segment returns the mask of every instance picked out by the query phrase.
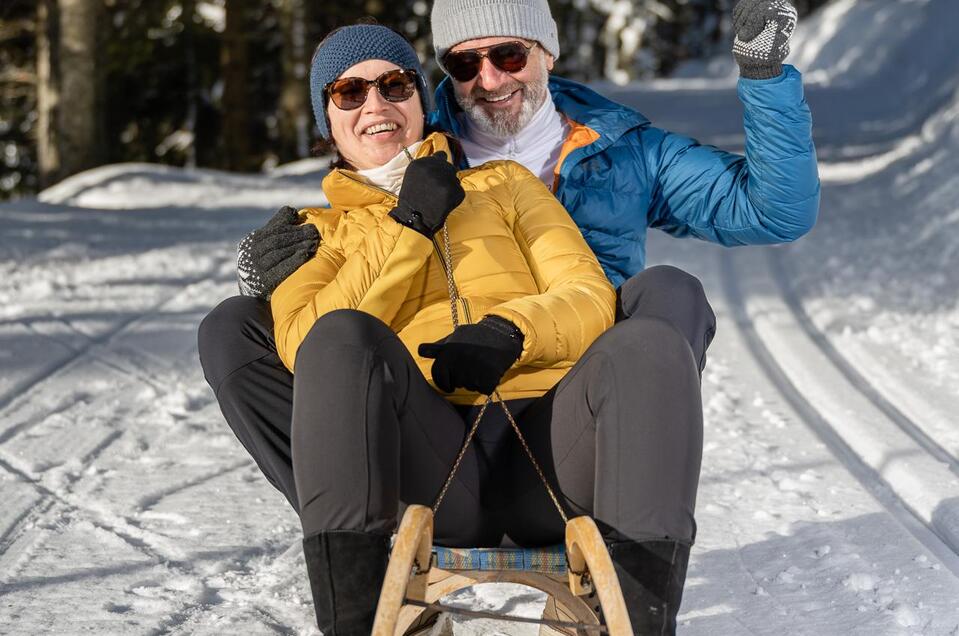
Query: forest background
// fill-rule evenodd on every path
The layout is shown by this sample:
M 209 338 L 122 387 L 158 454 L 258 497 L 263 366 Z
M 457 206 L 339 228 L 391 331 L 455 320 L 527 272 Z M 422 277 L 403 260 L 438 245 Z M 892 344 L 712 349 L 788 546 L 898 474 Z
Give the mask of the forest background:
M 435 84 L 442 76 L 433 58 L 429 28 L 430 2 L 419 0 L 1 0 L 0 5 L 0 200 L 28 196 L 77 172 L 108 163 L 145 162 L 253 173 L 314 154 L 316 140 L 309 103 L 308 68 L 314 47 L 326 32 L 369 15 L 405 34 L 413 42 Z M 669 76 L 684 60 L 709 58 L 730 48 L 732 0 L 552 0 L 551 7 L 559 28 L 562 53 L 553 72 L 583 82 L 606 80 L 620 85 L 646 78 Z M 827 0 L 792 0 L 802 17 Z

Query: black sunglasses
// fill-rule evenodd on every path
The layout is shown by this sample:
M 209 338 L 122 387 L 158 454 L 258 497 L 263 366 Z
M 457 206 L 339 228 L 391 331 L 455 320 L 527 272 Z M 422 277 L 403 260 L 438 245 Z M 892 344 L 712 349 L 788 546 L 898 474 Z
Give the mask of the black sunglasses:
M 418 75 L 416 71 L 409 69 L 405 70 L 395 69 L 383 73 L 373 80 L 355 77 L 341 78 L 327 84 L 324 90 L 332 102 L 341 110 L 353 110 L 362 106 L 366 101 L 370 87 L 375 85 L 381 96 L 389 102 L 399 102 L 406 101 L 415 93 Z
M 467 82 L 476 77 L 480 70 L 483 58 L 488 58 L 492 64 L 501 70 L 510 73 L 515 73 L 524 69 L 527 63 L 530 52 L 538 43 L 527 45 L 517 41 L 512 41 L 488 47 L 449 52 L 443 57 L 443 63 L 450 76 L 460 82 Z

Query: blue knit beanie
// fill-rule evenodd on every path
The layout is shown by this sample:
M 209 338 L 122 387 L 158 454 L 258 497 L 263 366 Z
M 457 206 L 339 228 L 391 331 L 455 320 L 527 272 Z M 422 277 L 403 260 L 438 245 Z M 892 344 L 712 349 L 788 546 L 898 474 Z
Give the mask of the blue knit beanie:
M 348 26 L 335 31 L 322 42 L 314 54 L 311 65 L 310 80 L 311 98 L 317 128 L 324 139 L 329 139 L 330 133 L 327 121 L 324 93 L 325 86 L 339 77 L 347 69 L 365 60 L 378 59 L 388 61 L 402 68 L 416 70 L 418 77 L 418 88 L 424 114 L 430 111 L 430 91 L 422 68 L 415 50 L 405 38 L 388 27 L 372 24 L 361 24 Z

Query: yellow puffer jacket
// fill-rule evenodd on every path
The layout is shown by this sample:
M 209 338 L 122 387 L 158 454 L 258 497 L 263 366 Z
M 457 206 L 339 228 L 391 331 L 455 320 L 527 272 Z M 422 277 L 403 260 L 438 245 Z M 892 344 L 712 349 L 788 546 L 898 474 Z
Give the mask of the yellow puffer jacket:
M 499 389 L 502 399 L 538 397 L 554 386 L 594 340 L 614 323 L 614 290 L 567 212 L 538 178 L 516 162 L 498 161 L 458 173 L 467 198 L 447 219 L 455 281 L 462 299 L 459 309 L 461 323 L 477 321 L 490 314 L 512 321 L 525 335 L 521 358 L 505 375 Z M 387 216 L 398 200 L 393 194 L 363 183 L 355 173 L 335 169 L 322 181 L 331 209 L 303 209 L 307 221 L 317 225 L 322 238 L 317 254 L 276 288 L 271 300 L 278 352 L 285 365 L 293 371 L 297 350 L 318 317 L 339 308 L 359 309 L 380 318 L 398 334 L 428 380 L 433 360 L 418 357 L 417 345 L 442 339 L 453 330 L 441 233 L 431 241 Z M 445 136 L 436 133 L 427 138 L 416 154 L 423 157 L 448 147 Z M 447 398 L 458 404 L 480 403 L 486 398 L 460 389 Z

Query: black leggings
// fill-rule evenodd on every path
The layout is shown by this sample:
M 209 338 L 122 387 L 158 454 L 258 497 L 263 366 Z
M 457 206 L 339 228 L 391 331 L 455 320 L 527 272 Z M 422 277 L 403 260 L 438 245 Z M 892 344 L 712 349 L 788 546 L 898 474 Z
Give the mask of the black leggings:
M 283 381 L 262 303 L 245 297 L 224 301 L 200 326 L 200 357 L 228 422 L 272 483 L 282 491 L 299 512 L 306 536 L 329 528 L 391 533 L 405 504 L 431 504 L 444 481 L 473 417 L 465 409 L 453 407 L 425 381 L 405 347 L 387 326 L 363 312 L 336 311 L 319 319 L 298 351 L 296 377 Z M 657 266 L 631 279 L 620 289 L 619 323 L 599 338 L 557 386 L 538 400 L 513 401 L 510 406 L 568 514 L 592 514 L 609 540 L 667 538 L 691 544 L 695 536 L 694 509 L 702 446 L 702 413 L 699 378 L 715 322 L 698 280 L 674 268 Z M 471 446 L 434 522 L 437 544 L 487 546 L 501 544 L 504 535 L 518 545 L 542 545 L 562 541 L 564 526 L 500 410 L 491 409 L 484 418 L 477 443 Z

